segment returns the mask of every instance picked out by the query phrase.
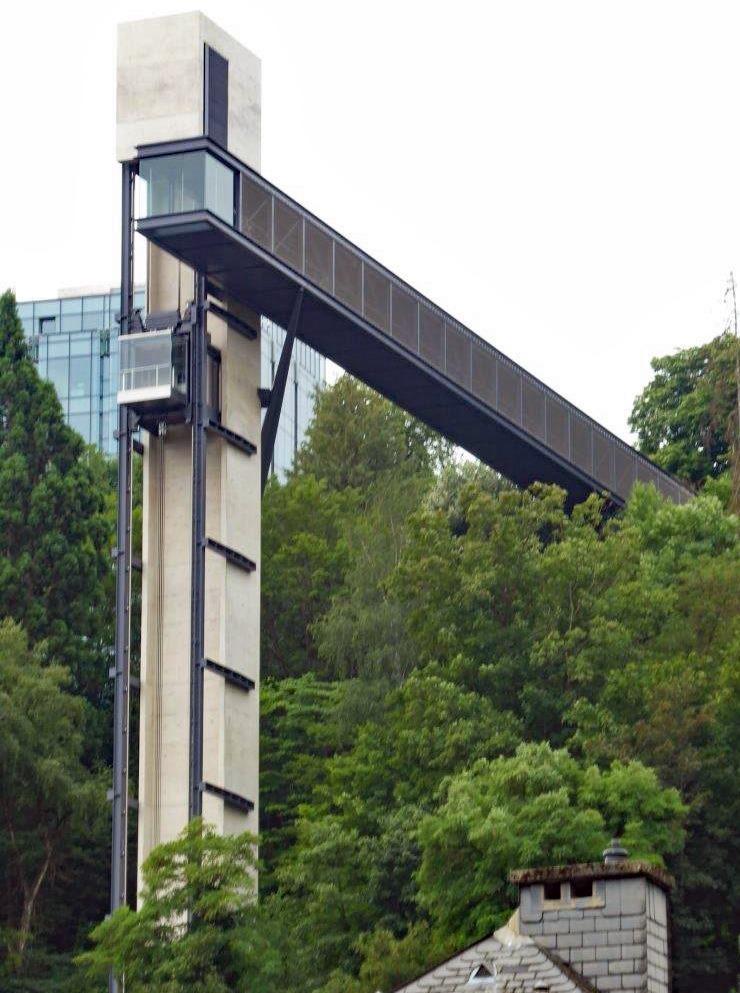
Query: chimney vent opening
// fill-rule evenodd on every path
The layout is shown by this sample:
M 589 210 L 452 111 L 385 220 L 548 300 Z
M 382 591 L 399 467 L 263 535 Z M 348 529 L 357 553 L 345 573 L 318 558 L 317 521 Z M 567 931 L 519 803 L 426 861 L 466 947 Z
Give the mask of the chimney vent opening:
M 593 895 L 593 880 L 587 879 L 589 880 L 575 880 L 571 882 L 571 896 L 574 898 L 591 898 Z
M 561 900 L 561 886 L 560 882 L 546 882 L 544 885 L 544 900 Z

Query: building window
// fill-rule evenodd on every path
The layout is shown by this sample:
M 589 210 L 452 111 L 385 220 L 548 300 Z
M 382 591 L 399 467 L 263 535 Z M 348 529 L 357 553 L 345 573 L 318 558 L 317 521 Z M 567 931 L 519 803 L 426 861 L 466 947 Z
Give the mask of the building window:
M 46 334 L 56 332 L 56 316 L 45 316 L 43 317 L 39 317 L 38 322 L 38 328 L 39 334 Z

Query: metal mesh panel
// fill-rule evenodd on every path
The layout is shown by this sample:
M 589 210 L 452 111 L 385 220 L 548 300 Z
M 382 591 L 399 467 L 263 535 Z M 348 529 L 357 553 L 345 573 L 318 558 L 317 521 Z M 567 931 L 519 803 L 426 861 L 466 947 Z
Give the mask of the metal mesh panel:
M 335 295 L 342 302 L 360 314 L 362 313 L 362 262 L 358 256 L 343 246 L 339 242 L 335 242 Z
M 615 446 L 615 489 L 617 493 L 623 496 L 628 496 L 635 478 L 635 458 L 631 452 L 618 446 Z
M 680 503 L 680 489 L 677 483 L 673 479 L 661 473 L 657 477 L 657 483 L 659 491 L 664 495 L 674 500 L 678 500 Z
M 274 251 L 277 256 L 297 271 L 303 271 L 303 230 L 302 219 L 298 212 L 278 199 L 275 199 L 274 208 L 274 224 L 275 246 Z
M 416 353 L 418 350 L 418 305 L 416 300 L 409 294 L 394 284 L 391 288 L 392 298 L 391 318 L 392 324 L 391 330 L 394 337 Z
M 261 187 L 245 176 L 242 176 L 241 217 L 241 229 L 244 234 L 268 250 L 272 251 L 272 196 Z
M 472 390 L 475 395 L 493 407 L 496 403 L 496 360 L 494 355 L 486 349 L 473 342 L 472 350 Z
M 364 266 L 364 317 L 376 326 L 385 331 L 389 331 L 390 315 L 390 284 L 388 279 L 366 262 Z
M 643 483 L 657 485 L 658 483 L 658 475 L 655 469 L 647 462 L 640 458 L 636 458 L 636 479 Z
M 614 485 L 613 464 L 613 448 L 607 436 L 601 431 L 595 429 L 593 438 L 594 460 L 594 476 L 598 479 L 602 481 L 605 486 L 611 487 Z
M 529 432 L 541 440 L 546 440 L 546 408 L 545 393 L 534 384 L 523 378 L 523 411 L 522 426 Z
M 568 418 L 568 412 L 564 404 L 552 396 L 547 396 L 547 440 L 549 445 L 562 455 L 569 457 Z
M 503 361 L 498 360 L 498 403 L 501 413 L 519 425 L 521 418 L 521 396 L 522 382 L 520 373 Z
M 321 288 L 332 293 L 333 285 L 333 254 L 332 239 L 314 224 L 306 219 L 305 224 L 305 275 Z
M 470 387 L 471 372 L 470 367 L 470 339 L 456 327 L 446 322 L 445 326 L 446 336 L 446 371 L 456 382 L 468 388 Z
M 592 470 L 592 427 L 586 420 L 572 411 L 570 419 L 571 460 L 580 468 L 591 474 Z
M 444 369 L 444 323 L 441 317 L 424 306 L 420 304 L 420 353 L 423 358 L 439 370 Z

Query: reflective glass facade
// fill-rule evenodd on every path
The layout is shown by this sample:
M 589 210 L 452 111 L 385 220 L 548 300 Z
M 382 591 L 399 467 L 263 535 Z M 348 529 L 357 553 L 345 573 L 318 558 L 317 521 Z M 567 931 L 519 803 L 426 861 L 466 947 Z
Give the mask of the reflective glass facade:
M 292 466 L 294 454 L 302 442 L 313 415 L 315 388 L 325 383 L 325 358 L 302 342 L 296 339 L 293 349 L 291 368 L 289 374 L 274 448 L 273 471 L 283 480 L 287 471 Z M 263 384 L 273 384 L 286 332 L 272 321 L 263 317 L 262 326 L 261 379 Z
M 115 432 L 117 424 L 116 401 L 119 373 L 118 327 L 115 315 L 120 312 L 120 291 L 112 290 L 106 293 L 64 297 L 57 299 L 19 302 L 18 312 L 41 375 L 55 385 L 67 422 L 82 435 L 86 442 L 94 444 L 111 456 L 116 450 Z M 135 307 L 144 308 L 144 291 L 140 288 L 135 291 Z
M 119 382 L 119 347 L 116 315 L 120 310 L 120 292 L 115 288 L 106 293 L 66 296 L 55 299 L 18 302 L 18 312 L 40 374 L 55 385 L 67 422 L 89 443 L 95 444 L 109 456 L 116 453 L 117 393 Z M 291 466 L 296 449 L 301 444 L 313 412 L 313 397 L 316 387 L 325 382 L 325 359 L 301 342 L 296 342 L 275 447 L 274 470 L 282 479 Z M 262 319 L 262 385 L 271 387 L 285 332 L 270 320 Z M 145 309 L 144 289 L 140 287 L 135 290 L 134 307 Z

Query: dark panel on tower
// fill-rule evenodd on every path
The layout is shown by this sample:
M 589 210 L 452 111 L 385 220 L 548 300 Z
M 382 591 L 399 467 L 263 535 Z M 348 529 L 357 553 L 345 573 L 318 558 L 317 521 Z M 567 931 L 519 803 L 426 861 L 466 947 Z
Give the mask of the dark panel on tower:
M 204 134 L 213 141 L 226 148 L 228 140 L 228 61 L 208 45 L 205 45 L 205 61 L 204 126 Z

